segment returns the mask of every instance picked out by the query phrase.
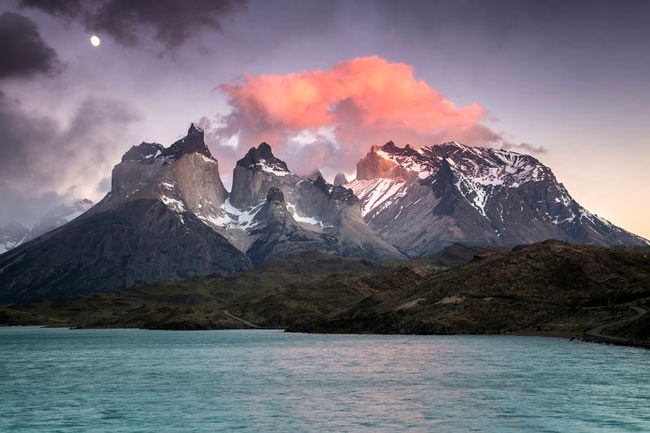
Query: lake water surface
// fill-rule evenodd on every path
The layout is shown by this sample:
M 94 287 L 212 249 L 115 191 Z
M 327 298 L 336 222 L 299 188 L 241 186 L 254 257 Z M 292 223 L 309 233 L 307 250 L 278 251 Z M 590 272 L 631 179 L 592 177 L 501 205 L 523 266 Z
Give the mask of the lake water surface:
M 452 432 L 650 432 L 650 350 L 599 345 L 549 338 L 492 336 L 383 336 L 290 334 L 279 331 L 208 331 L 186 332 L 133 330 L 75 330 L 28 328 L 0 328 L 0 432 L 188 432 L 197 431 L 294 432 L 311 431 L 334 432 L 374 432 L 429 431 Z

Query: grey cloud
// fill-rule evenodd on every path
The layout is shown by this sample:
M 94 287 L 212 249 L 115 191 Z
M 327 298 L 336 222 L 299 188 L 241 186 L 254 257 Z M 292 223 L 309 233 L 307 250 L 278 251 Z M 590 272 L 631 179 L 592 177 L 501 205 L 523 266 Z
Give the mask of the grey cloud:
M 535 145 L 528 143 L 523 142 L 518 144 L 504 141 L 502 145 L 502 149 L 507 150 L 521 151 L 525 153 L 544 154 L 548 153 L 548 149 L 542 145 Z
M 12 100 L 0 92 L 0 155 L 0 190 L 0 203 L 12 203 L 12 213 L 16 215 L 27 215 L 33 200 L 39 201 L 43 194 L 50 192 L 56 195 L 50 200 L 44 200 L 48 209 L 58 198 L 88 197 L 95 200 L 102 182 L 129 142 L 125 142 L 125 131 L 139 116 L 121 102 L 107 99 L 88 98 L 80 106 L 68 127 L 62 128 L 50 117 L 38 116 L 24 110 L 19 101 Z M 5 201 L 13 195 L 21 197 L 18 201 Z M 0 222 L 9 216 L 2 214 Z
M 37 74 L 55 74 L 61 70 L 62 66 L 55 50 L 48 46 L 42 38 L 36 25 L 30 18 L 14 12 L 5 12 L 0 15 L 0 78 L 28 77 Z
M 21 6 L 39 9 L 52 15 L 83 24 L 89 31 L 109 34 L 122 44 L 133 46 L 141 42 L 147 35 L 152 33 L 154 38 L 169 50 L 181 45 L 189 38 L 205 30 L 221 30 L 222 19 L 246 6 L 245 0 L 194 0 L 190 2 L 183 0 L 100 0 L 90 1 L 70 0 L 21 0 Z
M 74 198 L 69 191 L 59 194 L 53 191 L 48 191 L 43 193 L 31 195 L 27 195 L 20 191 L 17 191 L 0 184 L 0 211 L 0 227 L 7 224 L 18 223 L 28 228 L 33 226 L 38 221 L 39 217 L 44 215 L 61 204 L 69 202 Z

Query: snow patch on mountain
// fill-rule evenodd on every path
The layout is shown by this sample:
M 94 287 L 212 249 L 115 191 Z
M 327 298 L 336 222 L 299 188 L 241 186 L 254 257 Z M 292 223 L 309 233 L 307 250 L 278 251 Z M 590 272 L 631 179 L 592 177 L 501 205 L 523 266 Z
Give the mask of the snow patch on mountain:
M 203 161 L 210 163 L 217 163 L 217 161 L 212 158 L 202 154 L 199 154 Z
M 250 168 L 254 167 L 264 172 L 278 176 L 286 176 L 291 174 L 289 170 L 285 170 L 284 168 L 268 164 L 267 161 L 264 160 L 252 165 L 251 163 Z
M 263 202 L 247 210 L 241 210 L 231 205 L 229 198 L 227 198 L 223 204 L 219 208 L 220 213 L 216 214 L 211 213 L 207 214 L 201 213 L 196 215 L 202 220 L 206 221 L 217 227 L 233 230 L 233 229 L 244 230 L 251 228 L 255 226 L 254 219 L 257 214 L 265 203 Z
M 332 226 L 327 226 L 321 221 L 313 217 L 301 216 L 296 209 L 295 205 L 291 203 L 287 203 L 287 208 L 291 214 L 294 220 L 301 223 L 317 226 L 321 228 L 330 227 Z
M 362 202 L 362 207 L 361 212 L 363 217 L 384 203 L 384 207 L 392 205 L 394 200 L 403 197 L 408 191 L 408 186 L 406 180 L 399 178 L 395 179 L 385 178 L 378 178 L 369 180 L 355 180 L 343 186 L 351 189 L 354 193 Z
M 184 203 L 182 201 L 163 195 L 162 194 L 160 198 L 164 204 L 170 209 L 178 213 L 185 212 L 186 210 Z

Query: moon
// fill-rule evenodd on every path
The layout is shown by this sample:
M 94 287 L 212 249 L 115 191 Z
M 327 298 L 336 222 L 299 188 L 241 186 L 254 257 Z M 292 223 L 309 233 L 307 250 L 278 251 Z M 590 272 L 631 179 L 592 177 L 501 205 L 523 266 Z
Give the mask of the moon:
M 101 39 L 96 35 L 92 35 L 90 38 L 90 42 L 94 47 L 98 47 L 101 43 Z

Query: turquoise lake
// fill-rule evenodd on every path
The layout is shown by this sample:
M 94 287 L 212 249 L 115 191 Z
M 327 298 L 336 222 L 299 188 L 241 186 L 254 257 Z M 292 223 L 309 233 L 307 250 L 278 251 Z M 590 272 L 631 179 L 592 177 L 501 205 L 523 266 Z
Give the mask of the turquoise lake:
M 208 331 L 186 332 L 134 330 L 74 330 L 27 327 L 0 329 L 0 432 L 213 432 L 224 431 L 261 432 L 428 432 L 650 432 L 650 350 L 600 345 L 550 338 L 502 336 L 400 336 L 291 334 L 278 331 Z

